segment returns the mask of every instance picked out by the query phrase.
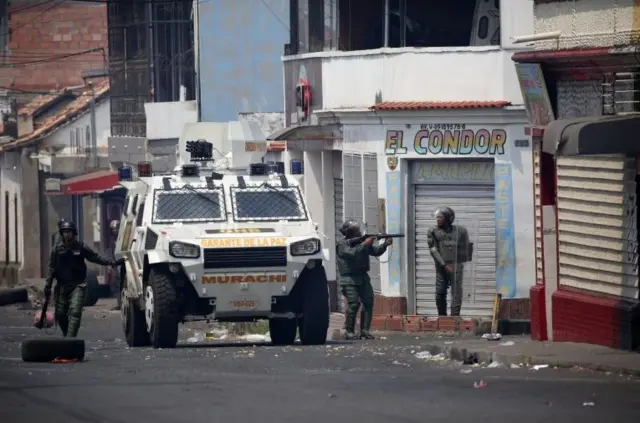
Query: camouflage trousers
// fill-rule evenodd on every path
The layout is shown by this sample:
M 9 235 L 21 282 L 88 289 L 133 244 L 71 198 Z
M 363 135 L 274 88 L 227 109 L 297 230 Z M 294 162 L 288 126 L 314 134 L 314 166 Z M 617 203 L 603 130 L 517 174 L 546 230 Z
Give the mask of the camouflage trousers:
M 444 267 L 436 266 L 436 304 L 439 316 L 447 316 L 447 295 L 448 289 L 450 286 L 452 295 L 451 316 L 459 316 L 461 311 L 463 292 L 463 273 L 464 267 L 461 263 L 457 265 L 451 265 L 453 271 L 450 273 L 445 270 Z
M 360 326 L 361 333 L 369 333 L 371 325 L 374 301 L 374 293 L 369 276 L 365 274 L 364 276 L 356 278 L 341 278 L 341 290 L 347 301 L 347 309 L 345 315 L 345 331 L 352 334 L 355 330 L 355 325 L 357 313 L 361 303 Z
M 76 337 L 79 331 L 84 304 L 87 287 L 87 283 L 57 283 L 55 293 L 55 317 L 62 332 L 63 336 Z

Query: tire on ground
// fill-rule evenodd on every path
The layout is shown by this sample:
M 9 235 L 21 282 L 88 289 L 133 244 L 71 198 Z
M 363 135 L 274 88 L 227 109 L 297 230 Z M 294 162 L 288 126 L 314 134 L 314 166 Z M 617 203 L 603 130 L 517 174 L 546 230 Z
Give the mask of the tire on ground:
M 295 342 L 297 331 L 297 323 L 296 319 L 277 318 L 269 319 L 269 328 L 272 344 L 277 346 L 290 345 Z
M 301 298 L 301 308 L 303 316 L 299 320 L 299 330 L 301 342 L 306 345 L 321 345 L 326 343 L 328 328 L 329 330 L 330 311 L 328 283 L 325 270 L 319 259 L 313 269 L 306 268 L 301 276 L 303 287 Z
M 28 302 L 28 291 L 26 287 L 20 287 L 16 288 L 12 288 L 0 289 L 0 306 L 13 304 L 18 303 L 23 303 Z
M 87 306 L 94 306 L 97 302 L 99 298 L 99 284 L 96 272 L 92 270 L 88 270 L 86 278 L 87 288 L 84 305 Z
M 50 362 L 56 359 L 74 360 L 83 361 L 85 353 L 85 340 L 76 338 L 41 338 L 37 339 L 28 339 L 22 342 L 21 349 L 21 356 L 23 361 L 28 362 Z
M 127 300 L 123 299 L 121 310 L 123 321 L 123 327 L 125 335 L 125 341 L 129 347 L 142 347 L 149 346 L 151 342 L 149 334 L 147 331 L 145 317 L 144 313 L 136 303 L 134 300 Z
M 154 305 L 152 326 L 149 331 L 151 341 L 151 345 L 155 348 L 176 348 L 178 337 L 178 322 L 177 299 L 176 290 L 169 272 L 161 267 L 156 267 L 151 270 L 149 278 L 149 284 L 153 292 Z

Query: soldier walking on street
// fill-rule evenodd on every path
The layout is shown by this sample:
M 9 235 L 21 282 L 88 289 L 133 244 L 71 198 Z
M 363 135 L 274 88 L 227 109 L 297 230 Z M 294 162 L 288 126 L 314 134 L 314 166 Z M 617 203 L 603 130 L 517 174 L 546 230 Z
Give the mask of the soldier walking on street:
M 355 339 L 355 328 L 356 314 L 362 301 L 362 309 L 360 317 L 360 339 L 375 339 L 370 332 L 374 301 L 374 294 L 368 273 L 370 269 L 370 256 L 378 257 L 385 253 L 388 246 L 392 244 L 392 238 L 387 238 L 382 244 L 374 245 L 375 237 L 363 237 L 359 224 L 353 220 L 344 221 L 340 231 L 344 237 L 337 243 L 336 248 L 338 274 L 338 281 L 343 294 L 346 298 L 348 305 L 345 320 L 346 339 Z
M 447 291 L 450 286 L 452 294 L 451 316 L 459 316 L 461 311 L 463 292 L 463 279 L 464 263 L 471 260 L 472 248 L 466 228 L 453 224 L 455 217 L 454 211 L 448 207 L 444 207 L 436 211 L 437 226 L 430 228 L 427 234 L 428 246 L 435 263 L 436 277 L 436 305 L 439 316 L 447 316 Z
M 45 288 L 45 297 L 50 298 L 54 277 L 57 281 L 55 289 L 55 317 L 62 331 L 63 336 L 76 337 L 80 326 L 81 319 L 87 287 L 86 279 L 87 269 L 85 260 L 102 265 L 120 265 L 124 262 L 124 258 L 116 261 L 104 258 L 83 243 L 76 240 L 77 230 L 74 222 L 66 221 L 60 225 L 61 242 L 55 244 L 51 251 Z

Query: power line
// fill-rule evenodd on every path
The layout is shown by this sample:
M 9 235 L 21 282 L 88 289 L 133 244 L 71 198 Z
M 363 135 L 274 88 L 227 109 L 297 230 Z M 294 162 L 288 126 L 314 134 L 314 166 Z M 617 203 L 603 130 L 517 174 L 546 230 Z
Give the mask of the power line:
M 102 52 L 103 61 L 106 62 L 106 54 L 104 48 L 100 47 L 101 48 L 96 48 L 73 53 L 50 57 L 50 58 L 43 59 L 24 62 L 21 62 L 0 66 L 0 69 L 5 68 L 11 68 L 18 67 L 24 65 L 36 64 L 43 63 L 48 63 L 64 59 L 71 58 L 95 52 Z
M 0 86 L 0 90 L 4 90 L 19 93 L 27 94 L 46 95 L 54 95 L 58 94 L 63 95 L 65 90 L 52 90 L 48 91 L 44 90 L 26 90 L 15 88 Z M 68 93 L 78 98 L 81 97 L 93 97 L 93 94 L 74 94 L 70 89 Z
M 26 26 L 33 23 L 37 19 L 42 16 L 47 12 L 61 5 L 68 0 L 61 0 L 57 3 L 52 5 L 39 13 L 32 19 L 21 24 L 18 24 L 10 28 L 2 37 L 7 37 L 17 30 Z M 42 5 L 54 2 L 55 0 L 48 0 L 44 3 L 39 4 Z
M 44 2 L 30 5 L 22 7 L 23 8 L 17 8 L 12 10 L 11 9 L 9 13 L 14 14 L 12 13 L 17 13 L 32 9 L 46 4 L 50 3 L 55 0 L 45 0 Z

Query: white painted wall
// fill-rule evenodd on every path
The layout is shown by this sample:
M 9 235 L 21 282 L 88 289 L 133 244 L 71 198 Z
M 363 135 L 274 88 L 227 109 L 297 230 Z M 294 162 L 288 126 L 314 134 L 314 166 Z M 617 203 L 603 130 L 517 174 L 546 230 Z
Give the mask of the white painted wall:
M 87 131 L 90 131 L 91 123 L 91 114 L 88 110 L 78 118 L 60 127 L 49 135 L 44 138 L 42 146 L 51 148 L 60 149 L 56 154 L 59 155 L 74 155 L 83 154 L 82 147 L 91 148 L 91 142 L 87 135 Z M 110 101 L 107 99 L 100 102 L 96 108 L 96 129 L 98 150 L 101 156 L 107 156 L 108 137 L 110 136 Z M 77 141 L 77 131 L 81 134 L 79 149 L 72 148 L 71 143 L 71 131 L 76 132 L 75 138 Z
M 322 91 L 323 109 L 328 110 L 343 108 L 366 108 L 375 104 L 376 94 L 381 94 L 383 101 L 509 101 L 513 104 L 524 104 L 511 58 L 514 51 L 505 51 L 497 47 L 430 48 L 412 48 L 388 49 L 348 52 L 331 52 L 313 53 L 305 56 L 323 57 L 322 68 Z
M 20 151 L 0 153 L 0 263 L 6 262 L 6 253 L 5 240 L 9 238 L 9 262 L 16 263 L 16 247 L 15 226 L 17 220 L 18 230 L 18 238 L 17 261 L 22 263 L 24 256 L 22 202 L 22 184 L 20 168 Z M 9 196 L 9 211 L 8 216 L 5 212 L 6 202 L 6 192 Z M 18 203 L 16 219 L 15 207 L 14 207 L 16 195 Z M 6 223 L 8 219 L 9 225 L 9 234 L 6 233 Z
M 524 110 L 507 111 L 493 110 L 467 111 L 444 110 L 440 111 L 368 115 L 343 114 L 339 117 L 343 124 L 343 152 L 376 153 L 378 157 L 378 176 L 379 198 L 386 198 L 386 174 L 388 170 L 385 152 L 385 140 L 388 129 L 405 131 L 405 146 L 409 147 L 406 154 L 398 155 L 400 162 L 397 172 L 405 172 L 407 167 L 407 159 L 417 159 L 426 157 L 417 154 L 413 148 L 413 134 L 419 129 L 421 124 L 437 123 L 442 124 L 464 123 L 472 129 L 504 129 L 507 134 L 504 155 L 495 156 L 496 162 L 510 163 L 512 167 L 512 182 L 516 252 L 516 298 L 528 298 L 529 290 L 535 283 L 535 235 L 533 199 L 533 174 L 531 140 L 523 133 L 527 120 Z M 406 242 L 402 242 L 397 246 L 402 249 L 402 267 L 403 279 L 399 288 L 390 286 L 386 255 L 381 258 L 381 280 L 382 294 L 386 296 L 407 296 L 408 284 L 407 278 L 409 265 Z M 529 147 L 516 148 L 512 145 L 516 139 L 529 139 Z M 432 157 L 452 158 L 461 156 L 440 154 Z M 473 152 L 464 158 L 484 157 Z M 325 234 L 330 235 L 327 231 L 331 225 L 327 221 L 323 230 Z M 318 198 L 316 202 L 320 205 L 324 199 Z M 405 203 L 409 204 L 410 200 L 406 198 Z M 325 211 L 329 209 L 325 204 Z
M 561 31 L 562 35 L 559 42 L 554 40 L 540 41 L 535 43 L 535 49 L 559 49 L 619 46 L 631 44 L 633 39 L 637 39 L 637 35 L 640 28 L 640 19 L 635 17 L 639 6 L 634 6 L 637 2 L 633 0 L 573 0 L 569 1 L 535 4 L 535 33 L 542 33 L 556 31 Z
M 181 137 L 185 123 L 194 123 L 198 121 L 197 101 L 184 101 L 182 102 L 169 102 L 145 103 L 146 127 L 146 136 L 148 140 L 171 139 L 179 138 Z

